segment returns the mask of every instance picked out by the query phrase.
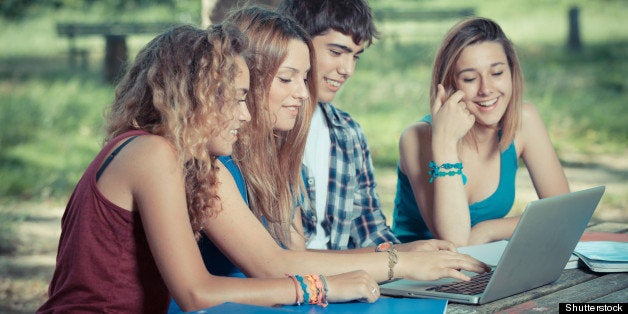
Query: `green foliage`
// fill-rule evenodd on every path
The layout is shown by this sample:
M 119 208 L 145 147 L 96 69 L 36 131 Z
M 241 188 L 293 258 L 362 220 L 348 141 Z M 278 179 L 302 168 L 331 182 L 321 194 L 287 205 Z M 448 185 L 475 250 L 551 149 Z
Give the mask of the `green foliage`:
M 103 110 L 113 98 L 113 87 L 103 83 L 101 66 L 104 48 L 103 40 L 97 36 L 77 39 L 77 46 L 89 52 L 89 63 L 86 68 L 67 66 L 67 39 L 56 36 L 54 25 L 60 21 L 105 21 L 110 19 L 146 21 L 178 21 L 199 19 L 200 0 L 161 1 L 162 5 L 141 7 L 146 1 L 135 1 L 126 9 L 116 14 L 111 1 L 59 0 L 63 7 L 52 14 L 41 6 L 22 21 L 0 20 L 0 80 L 0 198 L 32 198 L 67 197 L 84 169 L 99 149 L 102 139 Z M 517 46 L 524 69 L 526 81 L 525 98 L 536 104 L 543 116 L 559 153 L 623 152 L 628 142 L 628 113 L 624 108 L 627 94 L 625 76 L 628 71 L 628 31 L 619 25 L 628 17 L 628 11 L 622 1 L 587 2 L 582 0 L 531 3 L 508 0 L 492 5 L 482 1 L 400 1 L 371 1 L 374 8 L 398 7 L 439 9 L 473 7 L 478 15 L 489 17 L 499 22 Z M 405 127 L 429 112 L 428 91 L 433 57 L 443 35 L 455 23 L 456 19 L 417 21 L 377 21 L 382 36 L 361 56 L 355 74 L 341 91 L 335 102 L 342 109 L 350 112 L 363 127 L 369 142 L 376 167 L 389 169 L 395 166 L 398 158 L 398 138 Z M 577 54 L 565 50 L 567 9 L 575 3 L 581 6 L 582 26 L 584 49 Z M 129 36 L 128 41 L 131 57 L 149 40 L 151 36 Z M 520 13 L 512 15 L 513 7 Z
M 97 5 L 103 7 L 109 8 L 114 12 L 122 12 L 126 10 L 136 10 L 156 5 L 165 5 L 174 8 L 178 1 L 174 0 L 51 0 L 2 0 L 0 3 L 0 12 L 1 16 L 7 19 L 16 20 L 22 19 L 27 15 L 29 10 L 47 10 L 52 9 L 57 10 L 65 8 L 85 10 L 92 6 Z

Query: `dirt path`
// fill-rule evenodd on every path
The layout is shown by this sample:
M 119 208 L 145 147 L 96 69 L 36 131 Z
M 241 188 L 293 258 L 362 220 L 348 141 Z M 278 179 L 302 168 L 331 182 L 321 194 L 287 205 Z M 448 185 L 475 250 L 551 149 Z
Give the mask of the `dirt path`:
M 46 298 L 47 287 L 53 271 L 58 240 L 60 233 L 60 221 L 65 204 L 31 203 L 16 204 L 14 210 L 27 214 L 27 219 L 20 223 L 18 230 L 20 245 L 13 256 L 0 255 L 0 313 L 32 313 Z M 565 171 L 573 191 L 602 184 L 607 185 L 607 191 L 594 216 L 595 220 L 612 221 L 628 221 L 628 160 L 619 156 L 606 158 L 595 164 L 579 162 L 566 163 Z M 525 169 L 519 169 L 517 180 L 517 199 L 512 212 L 518 214 L 529 201 L 537 198 Z M 396 178 L 393 170 L 378 174 L 379 190 L 385 208 L 392 208 Z M 390 211 L 385 211 L 386 215 L 390 217 Z

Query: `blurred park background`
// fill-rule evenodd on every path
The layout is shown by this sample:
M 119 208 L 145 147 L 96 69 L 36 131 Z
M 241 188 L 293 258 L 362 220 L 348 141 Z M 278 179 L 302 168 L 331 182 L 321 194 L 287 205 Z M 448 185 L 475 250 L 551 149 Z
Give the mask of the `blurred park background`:
M 432 59 L 445 32 L 465 15 L 472 14 L 493 19 L 499 23 L 517 46 L 526 79 L 525 98 L 536 104 L 543 116 L 573 190 L 606 183 L 608 189 L 594 217 L 599 220 L 628 221 L 628 113 L 627 107 L 628 38 L 628 0 L 579 0 L 479 1 L 370 0 L 382 36 L 360 57 L 356 74 L 341 91 L 335 103 L 355 117 L 365 130 L 373 155 L 380 194 L 390 221 L 396 181 L 397 142 L 402 129 L 428 112 L 428 93 Z M 0 241 L 0 312 L 31 313 L 44 301 L 54 262 L 63 207 L 83 171 L 102 145 L 103 110 L 112 101 L 116 73 L 109 73 L 111 66 L 107 46 L 115 56 L 126 55 L 129 60 L 165 25 L 186 23 L 202 26 L 202 0 L 0 0 Z M 58 26 L 64 23 L 85 25 L 106 24 L 132 24 L 127 36 L 77 35 L 71 43 Z M 517 197 L 513 214 L 520 213 L 526 202 L 536 197 L 523 165 L 519 171 Z M 570 44 L 570 13 L 578 31 Z M 215 20 L 221 18 L 219 9 L 211 14 Z M 221 1 L 227 7 L 236 1 Z

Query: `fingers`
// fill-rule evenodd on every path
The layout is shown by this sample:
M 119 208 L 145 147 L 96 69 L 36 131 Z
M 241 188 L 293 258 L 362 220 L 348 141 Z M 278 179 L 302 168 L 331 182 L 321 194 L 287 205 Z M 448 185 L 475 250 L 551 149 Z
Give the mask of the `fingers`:
M 445 90 L 442 84 L 438 84 L 437 89 L 437 93 L 435 103 L 432 104 L 431 109 L 431 115 L 434 116 L 440 109 L 445 101 Z
M 432 104 L 431 112 L 433 116 L 440 111 L 443 106 L 449 106 L 457 104 L 461 104 L 467 107 L 462 100 L 464 96 L 464 91 L 459 90 L 450 95 L 448 95 L 444 88 L 442 84 L 439 84 L 436 99 L 434 104 Z
M 372 303 L 376 301 L 379 298 L 380 294 L 379 286 L 376 284 L 369 289 L 371 290 L 365 293 L 366 297 L 359 299 L 359 301 L 364 302 Z
M 423 262 L 411 264 L 419 268 L 409 271 L 412 275 L 413 279 L 422 280 L 434 280 L 446 277 L 467 281 L 471 278 L 462 272 L 462 270 L 477 273 L 483 273 L 490 270 L 490 267 L 478 260 L 468 255 L 462 254 L 447 250 L 427 252 L 412 252 L 411 254 L 418 258 Z
M 362 270 L 360 270 L 327 277 L 328 288 L 328 292 L 327 296 L 330 302 L 344 302 L 354 300 L 371 303 L 376 301 L 380 295 L 379 287 L 376 281 L 366 272 Z

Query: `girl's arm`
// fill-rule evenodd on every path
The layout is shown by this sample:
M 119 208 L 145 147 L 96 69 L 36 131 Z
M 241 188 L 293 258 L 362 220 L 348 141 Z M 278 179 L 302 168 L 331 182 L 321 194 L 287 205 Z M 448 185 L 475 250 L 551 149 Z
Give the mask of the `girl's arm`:
M 566 177 L 542 119 L 536 108 L 531 104 L 525 104 L 523 108 L 522 117 L 522 124 L 519 150 L 522 158 L 527 168 L 536 191 L 539 198 L 544 198 L 561 194 L 568 193 L 570 189 Z
M 132 202 L 140 214 L 149 246 L 157 267 L 171 294 L 184 311 L 200 309 L 230 301 L 235 302 L 264 305 L 295 304 L 295 286 L 291 279 L 282 275 L 277 279 L 246 279 L 215 276 L 208 273 L 204 265 L 190 225 L 187 210 L 182 171 L 171 147 L 165 139 L 155 136 L 142 136 L 115 158 L 117 167 L 110 167 L 111 174 L 119 178 L 119 186 L 127 187 L 132 196 Z M 345 301 L 362 298 L 372 302 L 379 296 L 371 293 L 372 286 L 377 284 L 365 273 L 356 272 L 329 279 L 329 301 Z
M 315 273 L 330 275 L 348 272 L 358 269 L 364 270 L 379 282 L 388 280 L 389 264 L 389 254 L 385 252 L 356 254 L 340 254 L 306 251 L 284 250 L 278 245 L 242 200 L 235 183 L 229 172 L 223 165 L 219 165 L 218 179 L 219 183 L 219 195 L 223 205 L 223 210 L 207 221 L 204 231 L 217 247 L 248 276 L 257 277 L 275 277 L 282 276 L 286 273 Z M 468 276 L 461 273 L 459 269 L 481 272 L 486 270 L 485 265 L 478 261 L 467 256 L 449 251 L 433 251 L 431 252 L 398 252 L 398 264 L 393 267 L 395 278 L 401 277 L 428 280 L 446 277 L 450 277 L 467 280 Z
M 522 112 L 522 125 L 515 140 L 516 147 L 528 170 L 537 194 L 540 199 L 569 192 L 568 183 L 561 165 L 540 115 L 536 108 L 531 104 L 524 104 Z M 511 217 L 480 222 L 472 228 L 468 244 L 484 243 L 510 237 L 520 217 Z
M 466 245 L 471 232 L 468 202 L 461 175 L 439 177 L 430 182 L 429 165 L 433 160 L 438 166 L 447 163 L 454 164 L 460 162 L 458 151 L 459 142 L 473 125 L 474 119 L 468 112 L 462 98 L 464 94 L 460 90 L 447 97 L 444 88 L 439 84 L 437 100 L 431 107 L 432 119 L 432 125 L 425 123 L 418 123 L 407 128 L 401 136 L 399 145 L 400 169 L 409 179 L 420 213 L 429 229 L 436 238 L 451 241 L 457 246 Z

